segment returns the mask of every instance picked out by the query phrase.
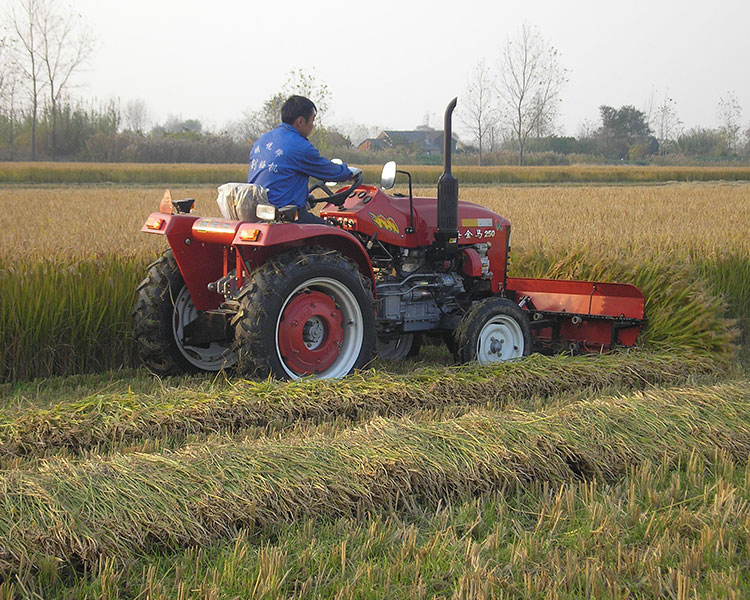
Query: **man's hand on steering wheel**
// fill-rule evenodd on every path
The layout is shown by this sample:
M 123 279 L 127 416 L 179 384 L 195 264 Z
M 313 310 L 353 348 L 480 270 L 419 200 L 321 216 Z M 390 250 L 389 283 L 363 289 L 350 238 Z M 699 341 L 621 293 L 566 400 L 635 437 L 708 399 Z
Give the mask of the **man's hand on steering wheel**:
M 363 181 L 363 174 L 362 169 L 355 167 L 348 167 L 353 176 L 349 178 L 349 181 L 353 181 L 352 185 L 341 191 L 336 193 L 331 191 L 323 180 L 318 180 L 313 183 L 308 190 L 308 201 L 312 206 L 316 203 L 324 201 L 335 205 L 339 207 L 343 205 L 349 194 L 361 185 Z M 317 189 L 322 189 L 326 194 L 327 198 L 318 199 L 311 196 L 312 192 Z

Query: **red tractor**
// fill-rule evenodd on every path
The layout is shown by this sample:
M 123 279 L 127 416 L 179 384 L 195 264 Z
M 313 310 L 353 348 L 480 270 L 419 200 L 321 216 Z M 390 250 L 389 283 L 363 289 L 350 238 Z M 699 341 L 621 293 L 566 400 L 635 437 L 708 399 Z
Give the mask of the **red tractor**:
M 532 350 L 598 352 L 634 344 L 644 322 L 644 295 L 633 285 L 507 277 L 511 223 L 485 207 L 458 200 L 458 182 L 451 174 L 451 121 L 455 98 L 446 109 L 444 136 L 444 171 L 438 183 L 437 199 L 412 197 L 411 176 L 391 162 L 385 165 L 380 186 L 362 185 L 362 177 L 334 194 L 321 181 L 312 186 L 329 194 L 320 215 L 336 226 L 294 223 L 292 211 L 259 204 L 256 222 L 192 216 L 192 200 L 173 202 L 165 195 L 159 211 L 150 215 L 141 231 L 165 235 L 171 249 L 149 267 L 148 277 L 139 285 L 134 310 L 136 340 L 145 364 L 160 375 L 234 368 L 240 373 L 293 379 L 308 376 L 323 378 L 341 377 L 366 366 L 377 356 L 397 361 L 417 352 L 424 337 L 445 342 L 458 361 L 488 364 L 524 357 Z M 409 195 L 388 195 L 398 172 L 409 177 Z

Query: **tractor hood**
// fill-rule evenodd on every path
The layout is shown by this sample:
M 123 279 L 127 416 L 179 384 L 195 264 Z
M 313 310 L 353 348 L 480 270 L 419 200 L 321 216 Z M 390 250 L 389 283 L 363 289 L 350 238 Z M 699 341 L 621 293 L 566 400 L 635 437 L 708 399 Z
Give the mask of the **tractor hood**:
M 335 219 L 346 230 L 359 232 L 369 236 L 377 235 L 379 241 L 406 248 L 427 247 L 433 244 L 438 228 L 438 208 L 435 198 L 421 198 L 416 196 L 413 200 L 415 233 L 407 233 L 409 222 L 409 197 L 390 196 L 375 186 L 361 186 L 350 195 L 343 207 L 339 208 L 329 204 L 321 212 L 322 217 Z M 469 202 L 458 201 L 458 236 L 460 245 L 467 245 L 503 239 L 509 231 L 510 224 L 508 220 L 486 208 Z

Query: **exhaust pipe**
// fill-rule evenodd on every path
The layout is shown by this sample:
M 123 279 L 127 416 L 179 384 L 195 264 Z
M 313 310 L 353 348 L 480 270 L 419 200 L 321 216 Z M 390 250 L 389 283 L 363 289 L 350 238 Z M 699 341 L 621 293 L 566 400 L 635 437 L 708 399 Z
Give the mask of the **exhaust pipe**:
M 435 235 L 435 242 L 438 247 L 445 250 L 457 250 L 458 246 L 457 232 L 458 202 L 458 180 L 451 174 L 452 128 L 452 113 L 458 103 L 455 97 L 446 108 L 444 120 L 444 171 L 438 181 L 437 202 L 437 211 L 438 229 Z

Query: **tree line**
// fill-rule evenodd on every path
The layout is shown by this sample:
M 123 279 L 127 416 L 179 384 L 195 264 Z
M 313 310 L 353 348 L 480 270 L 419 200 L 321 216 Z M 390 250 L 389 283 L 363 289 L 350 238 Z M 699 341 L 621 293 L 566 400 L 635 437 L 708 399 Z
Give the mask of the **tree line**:
M 356 143 L 375 136 L 383 129 L 355 123 L 333 124 L 326 118 L 333 101 L 331 91 L 313 72 L 291 70 L 283 87 L 267 98 L 259 108 L 249 110 L 219 131 L 209 131 L 199 120 L 170 116 L 164 123 L 153 123 L 144 100 L 112 100 L 97 105 L 75 98 L 70 91 L 76 74 L 93 54 L 94 38 L 80 15 L 66 9 L 56 0 L 14 0 L 0 22 L 0 160 L 73 160 L 107 162 L 180 162 L 245 163 L 253 140 L 279 123 L 280 105 L 292 93 L 308 96 L 318 105 L 318 118 L 312 141 L 326 155 L 336 155 L 352 163 L 380 163 L 387 157 L 403 163 L 433 162 L 436 157 L 423 157 L 418 148 L 400 146 L 372 152 L 357 152 Z M 742 128 L 742 108 L 732 91 L 721 97 L 717 109 L 720 127 L 684 129 L 674 100 L 666 95 L 657 105 L 640 110 L 631 105 L 616 107 L 601 105 L 598 123 L 586 121 L 576 137 L 557 135 L 562 90 L 569 76 L 557 50 L 532 26 L 524 24 L 515 38 L 505 41 L 497 67 L 481 60 L 472 72 L 457 111 L 464 129 L 464 143 L 460 144 L 455 159 L 458 164 L 570 164 L 576 162 L 680 162 L 750 160 L 750 128 Z
M 642 111 L 629 104 L 618 108 L 605 105 L 600 106 L 600 124 L 584 123 L 577 137 L 564 137 L 556 135 L 562 89 L 567 81 L 568 71 L 562 64 L 558 51 L 545 40 L 537 28 L 524 24 L 515 38 L 507 40 L 501 50 L 499 65 L 493 69 L 486 60 L 479 61 L 470 76 L 464 96 L 463 124 L 470 133 L 472 150 L 476 153 L 480 165 L 514 153 L 519 165 L 527 164 L 527 153 L 548 153 L 547 160 L 565 160 L 572 155 L 585 160 L 643 162 L 745 160 L 750 159 L 750 126 L 742 127 L 742 109 L 734 92 L 728 92 L 720 98 L 717 107 L 717 115 L 720 125 L 717 129 L 695 128 L 686 131 L 678 114 L 676 101 L 666 94 L 660 102 Z M 536 156 L 533 162 L 539 163 L 543 157 Z

